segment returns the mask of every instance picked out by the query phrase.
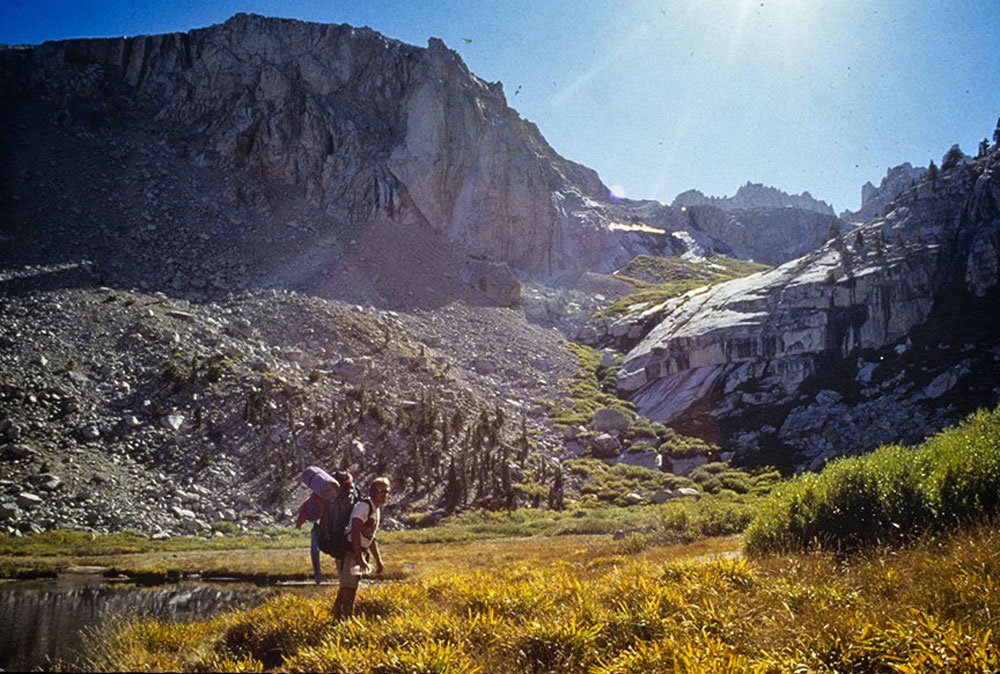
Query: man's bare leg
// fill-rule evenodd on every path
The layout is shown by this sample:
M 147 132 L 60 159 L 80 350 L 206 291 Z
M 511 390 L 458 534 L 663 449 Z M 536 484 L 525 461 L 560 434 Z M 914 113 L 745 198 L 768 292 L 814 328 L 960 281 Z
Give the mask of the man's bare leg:
M 339 619 L 353 616 L 353 610 L 357 588 L 350 588 L 344 587 L 339 589 L 334 605 L 334 619 Z

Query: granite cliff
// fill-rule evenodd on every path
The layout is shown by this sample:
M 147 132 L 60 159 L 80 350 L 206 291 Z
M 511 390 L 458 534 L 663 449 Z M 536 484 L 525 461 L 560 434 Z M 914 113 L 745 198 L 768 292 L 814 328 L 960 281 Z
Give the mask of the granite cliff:
M 1000 154 L 996 150 L 972 164 L 953 168 L 934 180 L 924 179 L 902 193 L 884 215 L 847 234 L 833 238 L 816 251 L 763 273 L 691 292 L 629 318 L 636 325 L 656 325 L 626 354 L 617 386 L 646 416 L 726 442 L 749 458 L 767 448 L 772 459 L 780 449 L 812 463 L 845 451 L 866 449 L 883 442 L 911 441 L 949 422 L 976 405 L 995 401 L 998 351 L 996 322 L 979 320 L 975 315 L 996 310 L 1000 235 Z M 948 394 L 962 381 L 962 395 Z
M 812 249 L 822 241 L 832 209 L 805 194 L 795 197 L 748 182 L 732 200 L 711 200 L 696 212 L 651 202 L 614 201 L 595 172 L 558 155 L 533 125 L 508 106 L 501 84 L 479 80 L 443 42 L 432 38 L 426 48 L 403 44 L 370 30 L 240 14 L 220 25 L 189 32 L 115 39 L 72 40 L 0 51 L 0 80 L 7 123 L 35 128 L 40 124 L 61 135 L 119 140 L 140 131 L 153 136 L 177 165 L 165 170 L 186 173 L 203 167 L 223 175 L 226 201 L 294 221 L 299 232 L 312 232 L 328 252 L 323 256 L 282 256 L 283 269 L 272 264 L 260 272 L 328 291 L 330 270 L 342 266 L 349 247 L 375 225 L 398 225 L 412 232 L 428 232 L 432 249 L 450 248 L 457 267 L 466 267 L 463 256 L 491 263 L 487 276 L 502 274 L 494 265 L 506 265 L 520 278 L 552 278 L 568 272 L 613 271 L 638 254 L 725 254 L 778 263 Z M 482 286 L 480 271 L 456 271 L 454 275 Z M 734 214 L 718 208 L 733 206 L 761 209 Z M 642 223 L 645 215 L 660 223 Z
M 590 212 L 588 203 L 606 200 L 607 191 L 594 171 L 558 156 L 533 125 L 508 107 L 501 85 L 484 82 L 470 73 L 458 55 L 433 38 L 425 49 L 394 41 L 369 30 L 239 14 L 224 24 L 184 33 L 116 39 L 69 40 L 2 52 L 0 75 L 7 103 L 55 117 L 62 125 L 82 127 L 143 126 L 162 135 L 195 164 L 238 170 L 273 184 L 289 186 L 325 215 L 324 233 L 339 235 L 380 220 L 432 230 L 470 253 L 506 263 L 523 274 L 542 275 L 569 268 L 611 268 L 630 259 L 606 224 Z

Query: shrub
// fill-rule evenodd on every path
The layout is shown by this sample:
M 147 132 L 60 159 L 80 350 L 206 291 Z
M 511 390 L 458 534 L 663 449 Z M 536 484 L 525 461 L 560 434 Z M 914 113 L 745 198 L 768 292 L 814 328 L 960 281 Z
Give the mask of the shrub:
M 581 623 L 574 617 L 559 617 L 541 622 L 531 622 L 518 636 L 513 645 L 521 671 L 540 672 L 565 671 L 577 671 L 585 669 L 595 655 L 597 638 L 601 631 L 601 625 Z
M 225 632 L 220 642 L 223 652 L 242 658 L 249 657 L 262 663 L 266 669 L 280 665 L 283 658 L 293 654 L 303 647 L 315 645 L 321 640 L 325 630 L 333 624 L 328 607 L 317 601 L 306 600 L 292 595 L 279 595 L 256 608 L 239 614 Z
M 833 461 L 819 474 L 804 475 L 776 488 L 746 531 L 746 550 L 753 553 L 806 548 L 813 545 L 844 550 L 907 539 L 924 530 L 946 527 L 1000 512 L 1000 411 L 999 407 L 992 412 L 978 411 L 960 425 L 937 434 L 912 450 L 897 446 L 881 447 L 870 454 Z

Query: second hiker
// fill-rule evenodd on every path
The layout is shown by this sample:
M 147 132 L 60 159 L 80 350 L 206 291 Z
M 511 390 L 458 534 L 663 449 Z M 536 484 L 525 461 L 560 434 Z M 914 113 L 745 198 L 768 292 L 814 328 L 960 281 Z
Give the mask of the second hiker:
M 380 477 L 373 480 L 370 486 L 368 498 L 360 500 L 355 504 L 351 516 L 350 523 L 345 530 L 349 543 L 349 548 L 341 559 L 337 560 L 338 575 L 340 587 L 334 605 L 334 616 L 338 618 L 352 616 L 356 592 L 361 576 L 371 571 L 371 567 L 368 563 L 369 554 L 375 565 L 374 571 L 379 574 L 384 570 L 376 539 L 376 535 L 380 522 L 380 508 L 386 501 L 390 486 L 389 479 L 385 477 Z

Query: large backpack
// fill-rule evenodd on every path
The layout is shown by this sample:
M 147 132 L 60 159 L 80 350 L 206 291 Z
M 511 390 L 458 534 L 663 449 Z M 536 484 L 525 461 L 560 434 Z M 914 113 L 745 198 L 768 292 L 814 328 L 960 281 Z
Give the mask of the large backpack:
M 337 559 L 342 559 L 351 548 L 350 540 L 345 532 L 350 523 L 351 515 L 355 505 L 360 499 L 356 490 L 352 488 L 348 494 L 326 501 L 322 516 L 317 524 L 317 544 L 319 549 Z

